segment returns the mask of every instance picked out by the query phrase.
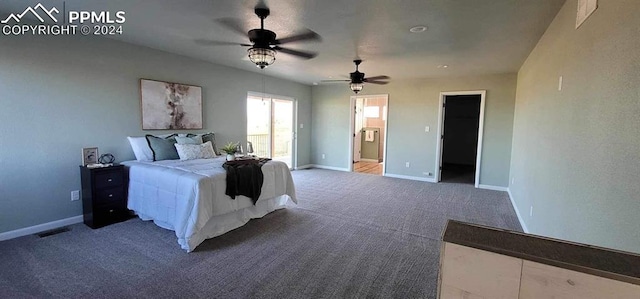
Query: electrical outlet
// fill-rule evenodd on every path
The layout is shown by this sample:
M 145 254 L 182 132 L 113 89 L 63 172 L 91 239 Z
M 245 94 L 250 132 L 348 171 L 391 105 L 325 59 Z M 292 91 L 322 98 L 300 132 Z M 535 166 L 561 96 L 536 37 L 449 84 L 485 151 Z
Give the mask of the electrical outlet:
M 425 132 L 430 132 L 430 127 L 428 126 L 425 127 Z
M 326 155 L 325 157 L 325 154 L 323 154 L 321 155 L 322 159 L 325 159 Z
M 304 124 L 301 123 L 300 125 L 300 129 L 303 129 L 304 128 Z
M 71 201 L 76 201 L 80 199 L 79 190 L 73 190 L 75 191 L 71 191 Z
M 406 164 L 405 164 L 408 169 L 410 166 L 410 162 L 406 162 Z
M 534 216 L 533 215 L 533 206 L 530 206 L 530 217 Z

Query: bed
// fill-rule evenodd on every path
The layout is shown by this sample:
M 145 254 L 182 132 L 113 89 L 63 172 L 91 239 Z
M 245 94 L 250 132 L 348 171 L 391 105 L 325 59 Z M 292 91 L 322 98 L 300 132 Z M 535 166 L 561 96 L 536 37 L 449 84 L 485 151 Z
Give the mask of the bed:
M 180 247 L 188 252 L 192 251 L 206 239 L 215 237 L 242 226 L 251 219 L 260 218 L 273 211 L 284 208 L 289 201 L 296 203 L 295 189 L 289 168 L 284 162 L 270 161 L 262 166 L 264 178 L 260 196 L 255 206 L 250 198 L 243 196 L 237 196 L 233 199 L 225 194 L 226 186 L 226 171 L 221 167 L 225 160 L 224 156 L 211 159 L 146 161 L 130 161 L 122 162 L 129 170 L 128 208 L 136 213 L 142 220 L 151 220 L 160 227 L 175 231 Z

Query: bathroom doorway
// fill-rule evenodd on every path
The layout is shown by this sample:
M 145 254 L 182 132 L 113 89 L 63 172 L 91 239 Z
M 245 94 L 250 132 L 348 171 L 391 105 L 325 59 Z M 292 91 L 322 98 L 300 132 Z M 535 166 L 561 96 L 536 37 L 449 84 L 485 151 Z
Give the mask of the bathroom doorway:
M 351 102 L 350 109 L 352 109 L 351 118 L 352 120 L 350 134 L 351 138 L 350 143 L 350 165 L 349 170 L 355 172 L 377 175 L 384 175 L 385 169 L 388 102 L 388 95 L 361 95 L 351 97 Z

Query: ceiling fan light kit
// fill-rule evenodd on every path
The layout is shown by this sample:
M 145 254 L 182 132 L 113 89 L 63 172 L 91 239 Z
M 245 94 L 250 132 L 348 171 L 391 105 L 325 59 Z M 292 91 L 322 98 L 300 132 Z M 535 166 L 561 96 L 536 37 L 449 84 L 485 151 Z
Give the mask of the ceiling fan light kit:
M 275 57 L 276 51 L 270 49 L 253 47 L 248 50 L 248 54 L 250 61 L 254 63 L 259 68 L 263 69 L 269 65 L 273 64 L 275 61 Z
M 356 94 L 362 90 L 363 88 L 363 83 L 350 83 L 350 89 Z

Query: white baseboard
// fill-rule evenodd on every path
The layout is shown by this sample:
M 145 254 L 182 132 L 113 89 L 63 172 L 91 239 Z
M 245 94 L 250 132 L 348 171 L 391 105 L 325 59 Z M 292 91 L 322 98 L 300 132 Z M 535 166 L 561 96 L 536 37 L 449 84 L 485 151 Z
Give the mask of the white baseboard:
M 307 164 L 305 165 L 298 166 L 294 169 L 297 170 L 299 170 L 311 168 L 314 166 L 311 164 Z
M 436 182 L 434 178 L 430 178 L 411 176 L 401 175 L 385 173 L 384 176 L 387 177 L 403 179 L 420 181 L 427 182 L 435 183 Z
M 64 219 L 54 221 L 33 226 L 19 229 L 2 233 L 0 233 L 0 241 L 2 241 L 24 236 L 39 233 L 45 231 L 83 222 L 83 215 L 78 215 L 80 216 L 76 216 Z
M 328 166 L 315 164 L 312 164 L 311 166 L 312 168 L 316 168 L 330 170 L 340 171 L 349 172 L 349 170 L 348 168 L 344 168 Z
M 502 191 L 507 192 L 509 188 L 505 187 L 489 185 L 480 184 L 478 187 L 478 188 L 483 189 L 498 191 Z
M 522 228 L 525 233 L 529 233 L 529 231 L 525 223 L 523 218 L 520 213 L 518 208 L 515 202 L 511 192 L 509 188 L 507 188 L 507 193 L 508 191 L 509 198 L 515 211 Z

